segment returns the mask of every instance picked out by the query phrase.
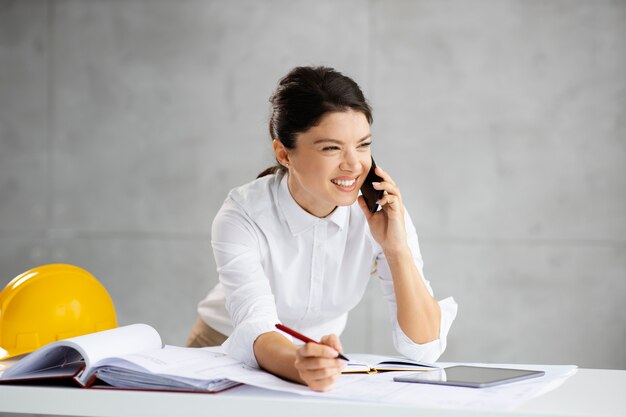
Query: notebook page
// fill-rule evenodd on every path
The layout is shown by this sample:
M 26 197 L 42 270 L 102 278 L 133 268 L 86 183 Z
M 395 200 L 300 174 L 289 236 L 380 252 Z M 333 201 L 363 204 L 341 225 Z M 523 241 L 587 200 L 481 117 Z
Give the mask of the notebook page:
M 42 378 L 54 376 L 73 376 L 84 365 L 88 368 L 102 359 L 111 356 L 123 355 L 138 351 L 157 348 L 162 346 L 160 337 L 153 327 L 143 324 L 135 324 L 62 340 L 48 344 L 26 356 L 3 373 L 2 378 L 8 379 L 27 378 Z M 79 377 L 79 382 L 84 383 L 89 376 L 84 371 Z

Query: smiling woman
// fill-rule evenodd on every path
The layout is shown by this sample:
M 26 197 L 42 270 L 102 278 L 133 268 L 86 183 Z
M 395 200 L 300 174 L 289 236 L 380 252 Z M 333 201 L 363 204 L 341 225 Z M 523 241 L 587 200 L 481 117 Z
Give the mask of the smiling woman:
M 371 146 L 370 126 L 364 114 L 350 109 L 342 112 L 333 112 L 324 116 L 319 123 L 297 136 L 297 148 L 287 149 L 279 139 L 273 139 L 274 150 L 280 163 L 289 168 L 288 186 L 292 196 L 304 210 L 318 217 L 326 217 L 338 206 L 347 206 L 353 204 L 358 196 L 358 190 L 363 183 L 371 165 L 370 144 Z
M 198 306 L 199 317 L 188 340 L 188 346 L 207 346 L 223 343 L 230 355 L 252 366 L 258 366 L 281 377 L 305 384 L 316 391 L 330 389 L 346 363 L 336 357 L 342 349 L 338 335 L 343 331 L 349 312 L 363 297 L 372 269 L 376 265 L 383 294 L 390 307 L 393 339 L 396 350 L 411 359 L 434 362 L 445 349 L 447 335 L 458 308 L 452 298 L 437 302 L 428 281 L 423 278 L 422 261 L 415 229 L 404 207 L 399 189 L 391 177 L 378 166 L 375 171 L 383 181 L 372 183 L 375 189 L 383 192 L 379 211 L 371 213 L 359 191 L 371 167 L 371 110 L 358 86 L 353 80 L 328 67 L 297 67 L 285 76 L 270 99 L 272 110 L 269 127 L 277 164 L 261 173 L 256 180 L 231 191 L 213 222 L 212 245 L 220 281 Z M 290 337 L 274 329 L 280 323 L 322 341 L 297 346 Z

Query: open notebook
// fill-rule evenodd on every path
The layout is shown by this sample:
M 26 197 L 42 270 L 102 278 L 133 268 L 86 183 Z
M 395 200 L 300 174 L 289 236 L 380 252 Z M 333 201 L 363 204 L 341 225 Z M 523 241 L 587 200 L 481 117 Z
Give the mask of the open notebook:
M 412 361 L 408 359 L 377 355 L 365 354 L 348 354 L 350 361 L 342 373 L 346 374 L 357 373 L 374 373 L 396 371 L 411 371 L 415 372 L 424 371 L 429 371 L 439 369 L 436 365 L 429 363 Z
M 82 387 L 103 387 L 102 381 L 116 388 L 166 390 L 204 392 L 218 392 L 239 384 L 223 377 L 224 369 L 230 367 L 239 368 L 239 362 L 221 353 L 204 349 L 163 346 L 158 332 L 147 324 L 134 324 L 50 343 L 24 357 L 0 375 L 0 381 L 5 383 L 49 381 L 69 382 Z

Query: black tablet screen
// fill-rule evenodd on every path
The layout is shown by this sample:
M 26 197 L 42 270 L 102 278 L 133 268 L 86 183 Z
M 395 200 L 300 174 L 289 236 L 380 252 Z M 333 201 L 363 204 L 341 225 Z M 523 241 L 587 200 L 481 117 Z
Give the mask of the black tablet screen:
M 544 375 L 544 371 L 523 370 L 459 365 L 433 371 L 416 373 L 394 377 L 394 380 L 401 382 L 412 382 L 436 384 L 453 385 L 469 387 L 485 387 L 537 377 Z
M 506 380 L 513 378 L 517 379 L 520 377 L 530 376 L 538 372 L 536 371 L 495 368 L 480 367 L 464 366 L 453 366 L 445 369 L 445 376 L 447 381 L 462 382 L 470 382 L 478 384 L 486 384 Z

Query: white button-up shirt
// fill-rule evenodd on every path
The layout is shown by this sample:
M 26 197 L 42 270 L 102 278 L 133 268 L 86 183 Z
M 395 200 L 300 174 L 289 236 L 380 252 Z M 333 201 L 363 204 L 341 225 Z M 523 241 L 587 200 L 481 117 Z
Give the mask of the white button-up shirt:
M 363 297 L 369 280 L 373 273 L 377 275 L 385 298 L 389 306 L 393 341 L 398 353 L 418 361 L 435 362 L 444 351 L 448 332 L 457 312 L 457 305 L 451 297 L 439 302 L 441 309 L 440 338 L 425 344 L 416 344 L 403 333 L 397 321 L 397 306 L 390 269 L 380 245 L 372 237 L 367 221 L 357 202 L 349 206 L 339 206 L 326 218 L 315 217 L 300 207 L 289 193 L 286 174 L 278 173 L 263 177 L 231 191 L 215 218 L 212 227 L 212 245 L 220 281 L 198 306 L 199 315 L 210 326 L 229 337 L 225 343 L 226 350 L 232 356 L 251 366 L 258 367 L 253 350 L 253 343 L 262 332 L 277 331 L 274 324 L 281 323 L 316 340 L 329 333 L 341 334 L 346 324 L 348 312 L 356 306 Z M 423 265 L 416 232 L 409 215 L 405 212 L 408 243 L 418 270 L 423 278 Z M 429 282 L 424 280 L 428 290 L 432 294 Z

